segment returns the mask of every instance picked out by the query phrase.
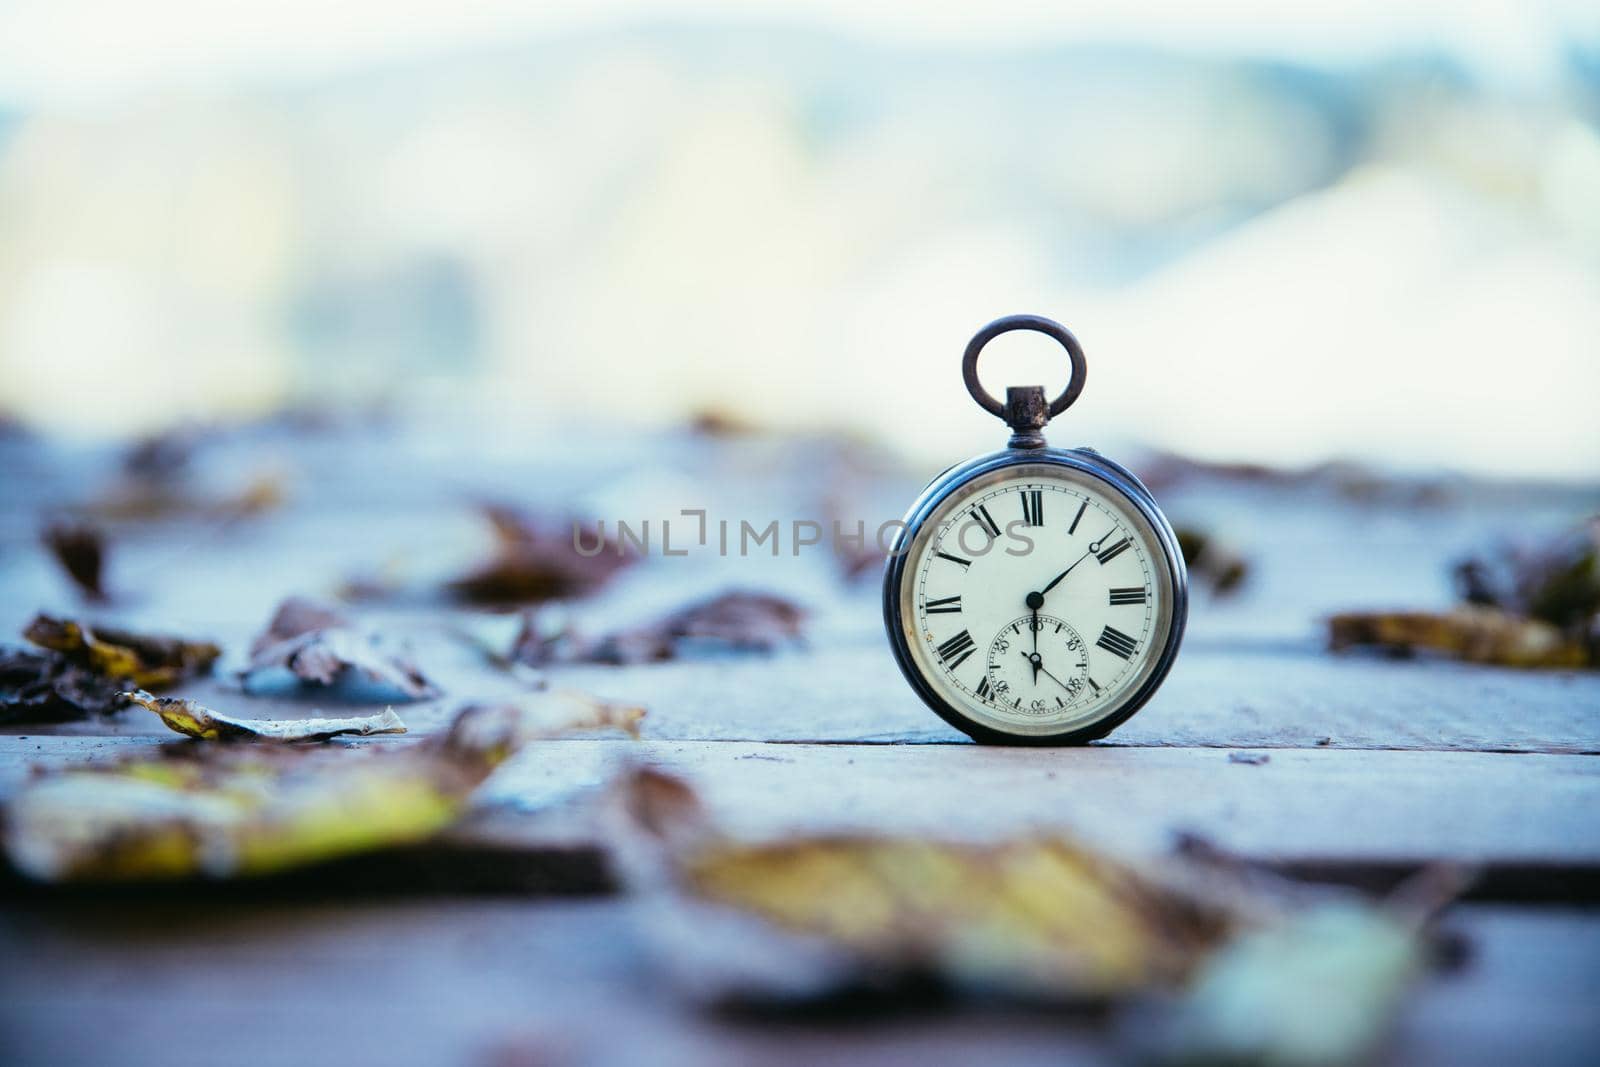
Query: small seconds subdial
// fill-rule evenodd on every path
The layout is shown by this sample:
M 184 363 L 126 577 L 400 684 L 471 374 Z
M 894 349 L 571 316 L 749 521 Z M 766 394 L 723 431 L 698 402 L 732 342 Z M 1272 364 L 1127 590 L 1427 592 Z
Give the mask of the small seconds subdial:
M 980 696 L 999 706 L 1025 713 L 1046 714 L 1070 707 L 1083 696 L 1087 687 L 1088 658 L 1086 646 L 1077 631 L 1062 619 L 1050 615 L 1030 614 L 1013 621 L 999 631 L 989 646 L 985 677 L 980 683 Z

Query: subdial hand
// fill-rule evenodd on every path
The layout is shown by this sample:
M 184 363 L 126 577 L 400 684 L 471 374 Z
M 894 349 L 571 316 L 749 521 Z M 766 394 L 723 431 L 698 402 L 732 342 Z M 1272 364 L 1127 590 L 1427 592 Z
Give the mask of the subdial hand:
M 1030 660 L 1033 667 L 1033 681 L 1035 685 L 1042 666 L 1042 661 L 1039 655 L 1038 648 L 1039 632 L 1041 628 L 1037 606 L 1032 612 L 1030 623 L 1032 637 L 1033 651 Z
M 1059 686 L 1070 693 L 1074 692 L 1067 684 L 1063 682 L 1043 666 L 1041 657 L 1036 653 L 1031 654 L 1022 650 L 1018 651 L 1029 659 L 1035 671 L 1035 682 L 1039 673 L 1043 673 Z

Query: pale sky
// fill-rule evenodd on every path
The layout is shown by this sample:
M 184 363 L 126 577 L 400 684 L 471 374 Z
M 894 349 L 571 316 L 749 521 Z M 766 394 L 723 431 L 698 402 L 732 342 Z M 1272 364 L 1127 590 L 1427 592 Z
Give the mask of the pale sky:
M 1115 0 L 1068 4 L 997 0 L 980 4 L 895 0 L 561 0 L 534 4 L 517 0 L 286 0 L 250 4 L 217 0 L 15 0 L 0 6 L 0 101 L 14 106 L 78 105 L 159 88 L 212 89 L 333 74 L 376 63 L 416 58 L 539 35 L 640 23 L 686 21 L 818 26 L 880 39 L 986 46 L 1080 40 L 1130 41 L 1172 48 L 1256 52 L 1313 60 L 1338 60 L 1400 46 L 1450 52 L 1488 76 L 1524 85 L 1549 77 L 1563 40 L 1578 37 L 1600 41 L 1600 6 L 1584 0 L 1301 0 L 1287 5 L 1268 0 Z

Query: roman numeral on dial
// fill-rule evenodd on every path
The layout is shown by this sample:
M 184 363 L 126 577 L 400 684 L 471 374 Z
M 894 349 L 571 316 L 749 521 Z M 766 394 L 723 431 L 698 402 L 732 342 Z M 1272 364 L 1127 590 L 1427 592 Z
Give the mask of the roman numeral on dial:
M 972 655 L 976 645 L 968 632 L 964 630 L 937 646 L 937 653 L 948 671 L 953 671 Z
M 1074 534 L 1087 508 L 1087 500 L 1084 500 L 1077 511 L 1067 531 L 1069 535 Z
M 1137 643 L 1135 639 L 1113 627 L 1105 626 L 1096 642 L 1097 646 L 1126 660 L 1130 657 L 1137 647 Z
M 1024 521 L 1027 526 L 1034 527 L 1044 526 L 1043 511 L 1043 499 L 1041 489 L 1022 490 L 1021 497 Z
M 979 505 L 971 511 L 972 518 L 980 524 L 988 533 L 991 538 L 997 538 L 1000 533 L 1000 528 L 990 514 L 985 506 Z
M 1127 549 L 1130 545 L 1130 540 L 1127 536 L 1097 553 L 1098 562 L 1103 565 L 1115 558 Z
M 1110 588 L 1109 593 L 1109 604 L 1113 606 L 1122 605 L 1133 605 L 1146 603 L 1147 597 L 1147 590 L 1142 587 L 1132 587 L 1130 588 Z
M 942 551 L 937 551 L 935 555 L 941 558 L 967 568 L 971 566 L 971 561 L 967 559 Z
M 991 693 L 988 676 L 984 675 L 980 680 L 975 690 L 975 695 L 982 699 L 987 699 Z
M 924 605 L 925 612 L 929 614 L 948 613 L 958 613 L 962 610 L 961 605 L 961 597 L 958 595 L 926 601 Z

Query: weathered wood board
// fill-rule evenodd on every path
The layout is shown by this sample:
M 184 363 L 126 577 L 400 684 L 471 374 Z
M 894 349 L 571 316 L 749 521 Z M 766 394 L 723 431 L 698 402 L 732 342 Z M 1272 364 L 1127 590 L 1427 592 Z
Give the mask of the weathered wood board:
M 0 916 L 0 953 L 15 965 L 0 970 L 0 1049 L 15 1067 L 107 1062 L 174 1067 L 232 1061 L 293 1065 L 316 1063 L 509 1063 L 662 1064 L 859 1063 L 1112 1064 L 1104 1023 L 1091 1018 L 974 1010 L 899 1014 L 877 1019 L 736 1020 L 690 1009 L 661 978 L 626 901 L 497 900 L 405 902 L 354 899 L 211 909 L 203 900 L 15 906 Z M 1473 947 L 1462 968 L 1427 982 L 1402 1018 L 1389 1062 L 1419 1067 L 1501 1067 L 1506 1063 L 1585 1066 L 1600 1043 L 1600 912 L 1467 907 L 1451 923 Z

